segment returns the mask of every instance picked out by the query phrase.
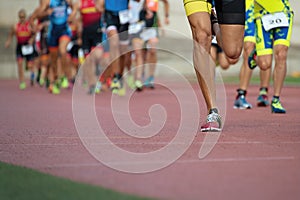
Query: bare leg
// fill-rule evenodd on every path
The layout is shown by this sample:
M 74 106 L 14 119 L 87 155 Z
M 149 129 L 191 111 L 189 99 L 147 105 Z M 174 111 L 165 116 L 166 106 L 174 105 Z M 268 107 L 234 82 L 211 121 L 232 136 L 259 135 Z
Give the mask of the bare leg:
M 193 58 L 194 66 L 196 73 L 198 81 L 200 87 L 207 106 L 208 112 L 212 108 L 216 107 L 216 92 L 214 78 L 214 67 L 211 67 L 207 58 L 204 60 L 202 55 L 210 51 L 211 41 L 211 32 L 210 15 L 206 12 L 200 12 L 190 15 L 188 18 L 191 28 L 194 41 L 194 47 Z
M 288 47 L 283 45 L 276 45 L 275 47 L 274 45 L 275 63 L 274 72 L 273 76 L 274 82 L 274 96 L 280 96 L 286 74 L 287 69 L 287 65 L 286 61 L 287 57 Z

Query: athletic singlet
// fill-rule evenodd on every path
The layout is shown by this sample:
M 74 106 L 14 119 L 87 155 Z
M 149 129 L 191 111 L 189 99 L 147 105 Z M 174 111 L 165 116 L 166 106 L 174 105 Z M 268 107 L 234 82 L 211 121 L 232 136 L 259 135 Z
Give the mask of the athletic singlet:
M 17 43 L 20 44 L 24 44 L 28 43 L 29 40 L 31 36 L 32 32 L 30 28 L 30 24 L 29 21 L 28 21 L 23 24 L 19 23 L 16 26 L 16 33 Z
M 158 11 L 159 1 L 160 0 L 146 0 L 147 8 L 153 12 L 157 12 Z
M 69 7 L 67 2 L 65 1 L 67 0 L 50 0 L 49 8 L 53 9 L 53 11 L 51 15 L 50 14 L 50 19 L 51 23 L 55 24 L 56 25 L 60 25 L 65 24 L 67 23 L 68 15 L 68 7 Z
M 287 0 L 255 0 L 255 4 L 254 8 L 255 12 L 255 18 L 260 17 L 263 15 L 272 13 L 281 12 L 287 13 L 292 12 L 289 1 Z
M 114 11 L 116 12 L 128 9 L 128 4 L 129 0 L 106 0 L 105 3 L 105 9 L 110 11 Z
M 129 5 L 130 15 L 131 13 L 130 22 L 132 24 L 138 22 L 140 19 L 140 12 L 142 9 L 144 4 L 144 0 L 140 0 L 139 2 L 134 0 L 130 0 Z
M 80 10 L 82 18 L 83 27 L 85 27 L 96 24 L 97 22 L 100 23 L 101 15 L 101 13 L 96 10 L 94 0 L 81 0 L 81 6 Z

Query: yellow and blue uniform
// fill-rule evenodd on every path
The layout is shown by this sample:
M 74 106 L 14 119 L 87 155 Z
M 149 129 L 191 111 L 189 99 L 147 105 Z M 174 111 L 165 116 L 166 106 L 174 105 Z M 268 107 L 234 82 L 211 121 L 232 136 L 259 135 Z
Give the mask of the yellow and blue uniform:
M 245 23 L 245 0 L 214 0 L 215 5 L 218 18 L 218 23 L 221 24 L 225 24 L 244 25 Z M 204 12 L 211 14 L 212 4 L 212 0 L 183 0 L 184 6 L 186 13 L 187 17 L 195 13 Z
M 254 6 L 254 10 L 256 21 L 256 35 L 257 33 L 256 41 L 256 45 L 257 55 L 269 55 L 273 53 L 273 46 L 277 45 L 281 45 L 290 46 L 290 40 L 292 28 L 293 20 L 293 12 L 291 8 L 288 0 L 271 0 L 273 1 L 265 0 L 255 0 Z M 265 30 L 264 25 L 262 19 L 263 16 L 271 14 L 280 13 L 281 11 L 287 18 L 288 22 L 288 26 L 280 27 L 276 27 L 270 30 Z
M 208 12 L 209 14 L 211 13 L 212 5 L 212 1 L 210 0 L 183 0 L 186 13 L 187 17 L 188 16 L 197 12 Z
M 246 6 L 245 19 L 246 17 L 245 25 L 244 42 L 251 42 L 255 43 L 256 39 L 255 23 L 254 10 L 254 0 L 246 0 Z

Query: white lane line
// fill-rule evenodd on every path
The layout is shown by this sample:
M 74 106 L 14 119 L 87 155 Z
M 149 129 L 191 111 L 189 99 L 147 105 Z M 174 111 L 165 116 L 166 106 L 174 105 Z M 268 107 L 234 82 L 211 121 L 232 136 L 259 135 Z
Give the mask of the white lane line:
M 197 163 L 198 164 L 204 163 L 223 162 L 223 163 L 228 162 L 237 162 L 258 161 L 284 161 L 293 160 L 297 159 L 293 156 L 286 156 L 270 157 L 266 156 L 268 157 L 258 157 L 238 158 L 207 158 L 200 160 L 200 159 L 180 160 L 176 161 L 174 164 L 178 163 L 179 164 Z M 90 163 L 70 164 L 57 164 L 44 166 L 44 168 L 66 168 L 87 167 L 95 167 L 102 166 L 104 165 L 99 162 L 97 163 Z M 126 162 L 113 162 L 107 163 L 105 164 L 124 165 L 145 165 L 156 164 L 165 163 L 165 161 L 159 161 L 153 162 L 155 161 L 141 162 L 137 162 L 130 161 Z

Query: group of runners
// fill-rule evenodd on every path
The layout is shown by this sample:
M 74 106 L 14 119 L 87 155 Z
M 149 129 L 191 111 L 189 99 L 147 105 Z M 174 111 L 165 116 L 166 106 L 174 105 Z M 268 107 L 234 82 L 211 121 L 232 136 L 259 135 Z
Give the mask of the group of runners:
M 121 95 L 125 92 L 124 82 L 127 81 L 129 87 L 142 91 L 144 87 L 154 88 L 154 76 L 157 58 L 156 46 L 158 42 L 158 28 L 161 24 L 157 13 L 159 8 L 159 0 L 40 0 L 39 5 L 29 17 L 23 8 L 18 12 L 19 22 L 13 26 L 5 45 L 9 47 L 15 34 L 17 38 L 17 46 L 16 51 L 19 76 L 19 89 L 26 89 L 26 83 L 24 77 L 23 65 L 25 60 L 27 69 L 31 70 L 30 81 L 32 85 L 37 81 L 40 86 L 46 86 L 51 93 L 56 94 L 60 93 L 61 88 L 72 88 L 80 64 L 82 65 L 84 81 L 88 86 L 88 93 L 90 94 L 109 89 L 114 93 Z M 169 24 L 169 1 L 161 0 L 164 5 L 164 23 Z M 126 67 L 129 75 L 123 81 L 123 75 Z M 130 68 L 134 63 L 136 70 Z
M 22 71 L 22 58 L 26 58 L 28 62 L 27 67 L 33 71 L 35 56 L 39 55 L 38 64 L 40 70 L 39 84 L 44 85 L 47 76 L 49 91 L 55 94 L 59 93 L 61 87 L 71 87 L 78 68 L 77 58 L 81 49 L 86 61 L 82 64 L 85 80 L 88 86 L 88 93 L 92 94 L 101 88 L 110 88 L 113 93 L 120 95 L 124 94 L 124 69 L 128 68 L 127 82 L 129 86 L 140 91 L 145 87 L 154 88 L 154 73 L 157 60 L 156 46 L 158 42 L 158 33 L 157 28 L 161 23 L 157 13 L 159 4 L 157 0 L 79 0 L 75 2 L 68 0 L 41 0 L 40 5 L 26 21 L 26 12 L 22 9 L 19 13 L 20 22 L 14 26 L 6 44 L 7 48 L 11 42 L 12 35 L 16 33 L 18 40 L 17 51 L 20 85 L 20 89 L 25 89 L 24 78 Z M 243 64 L 240 70 L 240 82 L 233 108 L 240 109 L 249 109 L 253 107 L 246 99 L 247 90 L 253 70 L 256 66 L 260 67 L 261 84 L 257 101 L 257 106 L 270 106 L 273 113 L 285 113 L 286 111 L 281 103 L 280 96 L 287 70 L 287 55 L 291 34 L 293 18 L 293 12 L 288 0 L 183 0 L 185 9 L 191 29 L 194 42 L 193 62 L 198 82 L 205 100 L 207 108 L 207 120 L 201 127 L 201 132 L 222 131 L 222 120 L 216 103 L 215 68 L 208 67 L 207 62 L 202 61 L 203 50 L 212 56 L 225 69 L 238 61 L 243 50 Z M 272 68 L 273 53 L 275 62 L 273 73 L 273 96 L 271 102 L 267 99 Z M 169 4 L 167 0 L 161 0 L 164 4 L 164 23 L 169 24 Z M 99 81 L 100 71 L 98 66 L 108 66 Z M 150 68 L 148 77 L 144 77 L 144 68 L 145 64 Z M 35 41 L 40 44 L 37 54 L 32 46 Z M 133 73 L 130 69 L 133 60 L 137 68 Z M 73 62 L 69 58 L 68 54 L 73 55 Z M 212 35 L 216 40 L 212 46 Z M 33 74 L 30 82 L 34 81 Z M 70 27 L 74 27 L 73 34 Z M 40 21 L 37 25 L 36 20 Z
M 240 83 L 234 104 L 234 108 L 241 109 L 249 109 L 253 106 L 246 101 L 247 90 L 253 69 L 258 65 L 261 70 L 260 74 L 261 80 L 261 85 L 257 102 L 257 106 L 266 106 L 270 105 L 272 113 L 287 113 L 281 102 L 280 96 L 287 70 L 287 55 L 290 44 L 290 39 L 294 15 L 290 5 L 289 0 L 214 0 L 183 0 L 194 40 L 194 50 L 193 54 L 194 66 L 200 87 L 206 103 L 208 113 L 206 122 L 201 127 L 201 131 L 205 132 L 218 131 L 222 131 L 222 120 L 216 103 L 215 68 L 210 67 L 206 62 L 201 61 L 203 54 L 203 49 L 211 54 L 215 60 L 222 49 L 223 53 L 219 59 L 219 63 L 223 69 L 227 69 L 230 64 L 236 64 L 244 46 L 243 57 L 244 61 L 240 71 Z M 273 54 L 275 62 L 273 73 L 273 96 L 271 102 L 268 101 L 268 91 L 272 68 Z M 219 49 L 215 49 L 214 44 L 211 48 L 212 35 L 215 35 Z M 214 2 L 216 12 L 211 8 Z

